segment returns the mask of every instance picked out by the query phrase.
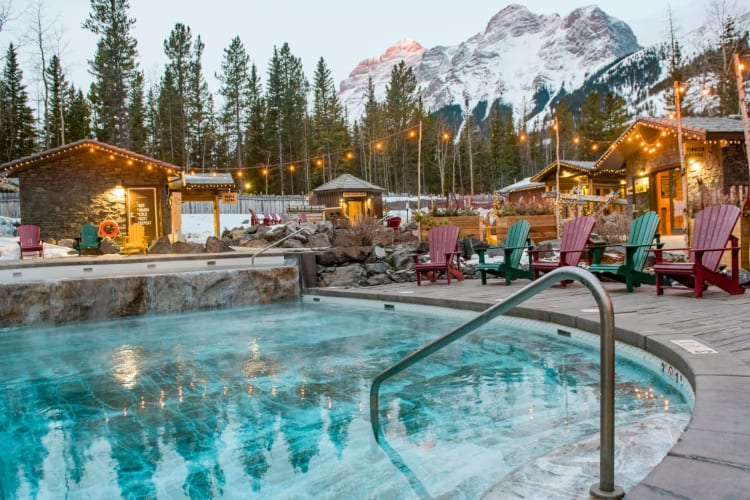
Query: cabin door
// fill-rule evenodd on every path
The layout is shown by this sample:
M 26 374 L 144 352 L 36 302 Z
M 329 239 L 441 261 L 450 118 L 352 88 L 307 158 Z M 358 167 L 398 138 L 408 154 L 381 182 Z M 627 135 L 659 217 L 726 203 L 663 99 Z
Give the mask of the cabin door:
M 682 187 L 679 170 L 674 169 L 666 171 L 663 171 L 656 174 L 656 195 L 657 197 L 656 210 L 660 218 L 660 233 L 666 235 L 675 234 L 675 230 L 681 231 L 683 228 L 683 209 L 684 203 L 683 198 Z
M 362 201 L 356 201 L 350 199 L 348 202 L 348 212 L 349 222 L 353 225 L 357 223 L 362 217 L 364 208 Z

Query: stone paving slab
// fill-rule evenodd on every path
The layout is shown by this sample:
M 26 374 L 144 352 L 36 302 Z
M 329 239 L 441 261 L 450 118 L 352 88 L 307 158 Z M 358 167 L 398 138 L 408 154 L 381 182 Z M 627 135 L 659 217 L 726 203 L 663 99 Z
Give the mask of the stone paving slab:
M 645 349 L 670 363 L 686 375 L 696 391 L 696 403 L 693 417 L 678 442 L 659 465 L 638 485 L 627 493 L 627 498 L 750 499 L 750 360 L 750 294 L 731 296 L 711 286 L 702 299 L 696 299 L 690 292 L 667 290 L 664 296 L 657 296 L 654 287 L 643 285 L 633 293 L 627 293 L 623 284 L 604 282 L 613 305 L 617 339 Z M 403 283 L 364 288 L 310 289 L 304 293 L 462 308 L 480 311 L 520 290 L 528 281 L 518 280 L 506 287 L 503 279 L 493 278 L 483 287 L 479 279 L 448 283 Z M 566 288 L 552 287 L 514 309 L 513 313 L 528 318 L 554 322 L 598 333 L 599 316 L 595 300 L 585 286 L 575 282 Z M 676 344 L 672 340 L 694 340 L 718 352 L 709 354 L 694 354 Z

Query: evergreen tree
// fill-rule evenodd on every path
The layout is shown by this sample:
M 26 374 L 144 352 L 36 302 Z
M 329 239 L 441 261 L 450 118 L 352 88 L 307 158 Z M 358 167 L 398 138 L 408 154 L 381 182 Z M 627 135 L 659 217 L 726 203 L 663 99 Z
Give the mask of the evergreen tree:
M 407 130 L 416 126 L 421 117 L 419 113 L 419 99 L 417 83 L 412 68 L 406 66 L 402 60 L 399 64 L 393 66 L 389 82 L 386 86 L 386 97 L 383 110 L 385 132 L 390 137 L 387 150 L 390 162 L 394 167 L 386 172 L 385 178 L 387 183 L 384 187 L 403 192 L 415 186 L 411 179 L 415 179 L 415 175 L 409 175 L 409 165 L 416 165 L 416 148 L 407 146 Z
M 268 160 L 268 152 L 271 146 L 266 146 L 265 141 L 265 129 L 266 105 L 260 76 L 256 65 L 252 63 L 250 69 L 249 92 L 249 114 L 246 135 L 246 167 L 252 167 L 261 164 L 265 165 Z M 246 178 L 250 179 L 258 185 L 263 180 L 260 168 L 245 171 Z
M 229 164 L 241 169 L 244 156 L 244 146 L 243 139 L 247 124 L 248 102 L 250 93 L 248 72 L 250 59 L 239 37 L 234 37 L 230 42 L 229 46 L 224 51 L 224 57 L 221 65 L 222 73 L 217 76 L 221 83 L 219 93 L 224 99 L 224 105 L 221 114 L 221 124 L 225 132 L 225 142 Z
M 318 61 L 314 75 L 313 94 L 313 114 L 314 138 L 316 145 L 328 159 L 329 171 L 329 178 L 335 178 L 338 174 L 338 162 L 339 156 L 332 153 L 343 150 L 349 142 L 348 132 L 342 107 L 338 99 L 331 73 L 322 57 Z
M 65 142 L 68 143 L 91 137 L 91 112 L 89 104 L 82 91 L 72 86 L 67 89 L 67 106 L 65 114 Z
M 188 137 L 189 115 L 188 91 L 191 78 L 191 64 L 192 34 L 190 28 L 181 23 L 177 23 L 163 43 L 164 51 L 168 61 L 164 71 L 170 75 L 162 81 L 170 86 L 164 88 L 164 99 L 170 99 L 169 103 L 164 102 L 163 111 L 169 115 L 161 116 L 161 121 L 167 128 L 166 133 L 169 139 L 172 163 L 189 167 L 189 141 Z
M 668 54 L 668 68 L 669 74 L 668 81 L 669 85 L 665 90 L 663 97 L 666 109 L 672 111 L 676 110 L 676 102 L 674 92 L 674 82 L 683 82 L 684 76 L 684 61 L 682 55 L 682 48 L 677 38 L 672 16 L 671 6 L 668 6 L 669 24 L 669 37 L 670 35 Z
M 285 192 L 284 169 L 296 159 L 301 158 L 304 153 L 304 147 L 306 136 L 307 95 L 309 91 L 309 84 L 304 74 L 303 67 L 300 59 L 292 54 L 288 44 L 284 43 L 279 50 L 275 46 L 270 66 L 266 94 L 267 129 L 266 136 L 267 144 L 275 144 L 274 150 L 278 164 L 278 186 L 282 194 Z M 326 156 L 323 168 L 330 168 L 331 158 Z
M 579 129 L 581 137 L 582 145 L 585 146 L 582 150 L 582 159 L 587 160 L 594 160 L 599 154 L 593 146 L 606 139 L 603 133 L 605 129 L 605 119 L 601 97 L 598 92 L 592 92 L 587 97 L 585 101 L 581 107 Z
M 128 112 L 129 124 L 127 148 L 135 152 L 144 153 L 146 148 L 147 134 L 145 125 L 146 109 L 144 95 L 144 78 L 142 72 L 138 71 L 134 74 L 130 87 L 130 93 L 128 101 Z
M 189 67 L 189 71 L 187 95 L 187 126 L 186 131 L 187 137 L 186 141 L 189 152 L 188 164 L 198 166 L 203 170 L 210 164 L 216 165 L 213 148 L 215 129 L 213 98 L 204 77 L 202 67 L 202 57 L 205 46 L 199 35 L 193 44 L 192 55 Z
M 520 172 L 520 152 L 516 136 L 512 110 L 505 110 L 496 104 L 491 115 L 491 124 L 490 147 L 492 167 L 490 170 L 491 174 L 489 181 L 491 191 L 498 189 L 516 181 Z
M 82 26 L 100 37 L 97 43 L 94 59 L 89 61 L 90 71 L 94 78 L 89 95 L 95 117 L 96 135 L 99 140 L 123 147 L 127 147 L 129 140 L 128 134 L 132 128 L 132 121 L 128 114 L 129 100 L 131 96 L 130 87 L 135 80 L 137 68 L 136 58 L 137 54 L 137 43 L 130 33 L 136 21 L 128 17 L 129 0 L 91 0 L 91 13 Z
M 68 96 L 68 88 L 62 69 L 59 57 L 57 55 L 53 55 L 48 66 L 45 70 L 49 84 L 49 104 L 44 118 L 45 122 L 44 132 L 46 136 L 43 141 L 47 148 L 60 146 L 66 143 L 66 130 L 65 116 L 68 106 L 66 99 Z
M 366 100 L 359 130 L 359 140 L 360 162 L 362 166 L 364 179 L 369 182 L 385 186 L 384 180 L 380 175 L 380 170 L 378 167 L 380 152 L 378 145 L 378 139 L 385 135 L 382 117 L 382 105 L 376 100 L 374 85 L 371 77 L 368 77 L 368 81 L 366 93 Z
M 0 161 L 7 162 L 29 155 L 34 151 L 35 141 L 35 123 L 33 111 L 28 104 L 28 94 L 25 86 L 22 82 L 23 74 L 18 63 L 16 49 L 11 42 L 6 55 L 6 62 L 0 84 Z

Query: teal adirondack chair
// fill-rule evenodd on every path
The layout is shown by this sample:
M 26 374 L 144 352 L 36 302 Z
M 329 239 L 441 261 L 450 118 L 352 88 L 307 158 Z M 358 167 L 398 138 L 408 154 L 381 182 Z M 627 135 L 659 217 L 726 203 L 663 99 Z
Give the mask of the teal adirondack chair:
M 100 251 L 100 246 L 102 239 L 98 234 L 98 228 L 91 224 L 84 224 L 81 228 L 81 236 L 76 238 L 79 252 L 79 256 L 88 251 L 92 251 L 98 254 Z
M 625 259 L 623 263 L 602 264 L 601 260 L 606 245 L 592 247 L 593 261 L 588 270 L 598 276 L 604 276 L 625 283 L 628 292 L 633 292 L 635 287 L 639 287 L 642 283 L 656 285 L 656 278 L 654 274 L 644 272 L 645 263 L 650 249 L 663 247 L 657 230 L 660 222 L 659 216 L 654 211 L 649 211 L 635 219 L 631 224 L 627 242 L 623 245 L 625 249 Z
M 479 264 L 475 266 L 475 270 L 480 272 L 482 285 L 486 285 L 486 274 L 488 273 L 505 278 L 506 286 L 511 284 L 512 279 L 522 278 L 532 280 L 533 278 L 533 272 L 529 269 L 524 269 L 520 267 L 520 261 L 523 255 L 525 249 L 528 249 L 530 257 L 532 249 L 531 241 L 529 237 L 530 227 L 529 221 L 521 220 L 509 227 L 503 248 L 504 254 L 504 258 L 502 262 L 498 263 L 485 263 L 485 249 L 476 249 L 479 259 Z

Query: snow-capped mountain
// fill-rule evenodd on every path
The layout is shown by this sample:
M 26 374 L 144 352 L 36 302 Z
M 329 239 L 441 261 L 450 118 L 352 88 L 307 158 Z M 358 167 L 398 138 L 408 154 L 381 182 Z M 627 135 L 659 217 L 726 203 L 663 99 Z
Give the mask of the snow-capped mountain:
M 362 61 L 340 85 L 339 98 L 348 111 L 350 120 L 358 119 L 364 111 L 368 78 L 372 78 L 377 100 L 383 100 L 392 67 L 402 61 L 414 70 L 426 110 L 434 112 L 450 105 L 463 106 L 466 98 L 471 109 L 483 102 L 490 104 L 497 99 L 513 106 L 518 116 L 525 111 L 527 115 L 539 110 L 562 92 L 569 93 L 582 86 L 587 79 L 603 67 L 640 49 L 635 35 L 627 24 L 610 16 L 594 5 L 576 9 L 566 16 L 534 14 L 522 5 L 510 5 L 499 12 L 490 20 L 484 31 L 455 46 L 439 46 L 428 49 L 411 40 L 401 40 L 380 56 Z

